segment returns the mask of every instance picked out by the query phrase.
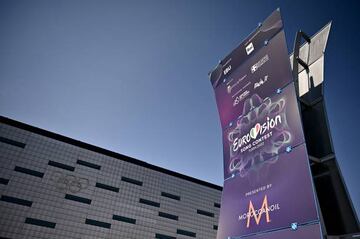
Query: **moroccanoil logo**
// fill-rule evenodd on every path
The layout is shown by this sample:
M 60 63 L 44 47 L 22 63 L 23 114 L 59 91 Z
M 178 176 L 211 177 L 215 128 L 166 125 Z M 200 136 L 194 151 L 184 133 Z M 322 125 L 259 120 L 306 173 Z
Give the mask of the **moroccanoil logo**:
M 256 211 L 251 200 L 250 199 L 249 208 L 248 214 L 253 216 L 255 220 L 257 226 L 260 222 L 261 218 L 264 212 L 266 217 L 266 222 L 269 223 L 270 221 L 270 217 L 269 213 L 268 206 L 267 196 L 265 195 L 262 206 L 261 207 L 258 211 L 258 213 L 256 213 Z M 247 220 L 247 228 L 251 227 L 250 226 L 250 222 L 251 216 L 249 216 Z
M 241 137 L 237 138 L 236 137 L 233 141 L 232 148 L 233 152 L 235 152 L 240 148 L 243 146 L 247 145 L 249 143 L 253 140 L 257 139 L 258 136 L 264 134 L 271 129 L 272 129 L 282 122 L 281 117 L 282 116 L 278 115 L 273 118 L 271 118 L 267 117 L 266 121 L 262 124 L 258 123 L 252 128 L 251 128 L 249 132 Z
M 257 209 L 255 209 L 255 208 L 251 200 L 250 199 L 248 212 L 243 214 L 239 216 L 239 220 L 242 220 L 247 219 L 246 227 L 249 228 L 251 224 L 252 218 L 253 218 L 256 224 L 258 226 L 264 214 L 264 219 L 266 223 L 270 223 L 271 221 L 270 216 L 270 212 L 272 212 L 276 210 L 280 210 L 280 208 L 279 204 L 273 204 L 269 206 L 267 196 L 266 194 L 265 196 L 262 203 L 261 208 Z

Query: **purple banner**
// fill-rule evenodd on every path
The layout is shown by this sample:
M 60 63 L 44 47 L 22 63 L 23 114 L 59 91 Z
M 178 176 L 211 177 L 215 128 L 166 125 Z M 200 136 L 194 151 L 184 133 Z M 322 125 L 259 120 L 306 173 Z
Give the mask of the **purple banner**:
M 235 121 L 233 125 L 224 131 L 223 136 L 224 170 L 224 179 L 228 178 L 237 173 L 240 177 L 244 177 L 253 170 L 257 170 L 261 165 L 270 164 L 277 160 L 277 155 L 285 151 L 288 146 L 295 146 L 305 142 L 304 138 L 294 85 L 290 84 L 279 93 L 270 98 L 263 99 L 259 96 L 255 94 L 251 99 L 259 105 L 242 117 Z
M 279 9 L 277 9 L 267 18 L 266 18 L 262 24 L 243 41 L 240 45 L 221 61 L 217 67 L 211 72 L 210 77 L 211 83 L 215 89 L 223 80 L 224 76 L 228 75 L 240 65 L 252 56 L 256 51 L 264 46 L 264 42 L 270 39 L 282 30 L 283 26 Z M 230 62 L 232 67 L 229 68 Z
M 267 46 L 265 46 L 258 51 L 249 59 L 241 65 L 220 84 L 215 90 L 215 96 L 222 126 L 224 128 L 232 121 L 241 115 L 248 113 L 252 106 L 256 106 L 256 101 L 254 102 L 253 97 L 256 95 L 262 98 L 267 97 L 275 93 L 278 88 L 281 88 L 292 81 L 292 77 L 284 32 L 282 31 L 271 39 Z
M 271 232 L 270 232 L 263 234 L 246 237 L 243 239 L 323 239 L 321 232 L 320 225 L 318 224 L 310 224 L 312 225 L 301 226 L 295 230 L 288 229 Z
M 292 238 L 297 239 L 303 238 L 316 239 L 321 239 L 321 232 L 318 225 L 304 225 L 310 223 L 314 223 L 319 221 L 308 158 L 296 94 L 289 59 L 280 11 L 276 10 L 232 52 L 220 62 L 216 69 L 211 72 L 210 79 L 214 90 L 223 133 L 224 173 L 225 180 L 222 198 L 218 234 L 217 239 L 228 239 L 234 237 L 244 237 L 252 239 Z M 291 225 L 296 228 L 289 229 Z M 294 225 L 300 225 L 299 229 Z
M 264 45 L 255 52 L 237 63 L 243 62 L 239 66 L 233 65 L 233 59 L 242 58 L 233 54 L 239 54 L 245 51 L 243 46 L 241 52 L 236 51 L 232 53 L 226 65 L 228 65 L 229 73 L 222 77 L 221 81 L 214 90 L 221 123 L 223 129 L 227 127 L 230 123 L 241 115 L 247 114 L 249 110 L 260 102 L 254 101 L 253 97 L 256 95 L 262 99 L 275 93 L 278 88 L 282 88 L 287 84 L 292 81 L 292 77 L 284 32 L 282 31 L 269 40 L 268 45 Z
M 229 237 L 236 237 L 272 230 L 290 227 L 291 223 L 303 224 L 312 221 L 318 220 L 318 216 L 316 208 L 312 182 L 305 143 L 292 149 L 292 151 L 283 153 L 271 160 L 271 163 L 264 163 L 258 162 L 257 167 L 247 173 L 245 177 L 236 176 L 225 181 L 222 196 L 220 215 L 218 235 L 217 239 L 225 239 Z

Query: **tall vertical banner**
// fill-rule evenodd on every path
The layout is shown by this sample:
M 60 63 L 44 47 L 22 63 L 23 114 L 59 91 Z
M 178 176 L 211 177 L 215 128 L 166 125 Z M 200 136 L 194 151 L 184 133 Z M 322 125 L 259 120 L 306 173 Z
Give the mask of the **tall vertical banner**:
M 209 76 L 214 90 L 223 133 L 224 186 L 223 190 L 217 239 L 244 238 L 255 239 L 301 239 L 321 239 L 322 237 L 313 185 L 294 83 L 292 77 L 289 59 L 280 11 L 276 10 L 251 34 L 233 51 L 219 63 Z

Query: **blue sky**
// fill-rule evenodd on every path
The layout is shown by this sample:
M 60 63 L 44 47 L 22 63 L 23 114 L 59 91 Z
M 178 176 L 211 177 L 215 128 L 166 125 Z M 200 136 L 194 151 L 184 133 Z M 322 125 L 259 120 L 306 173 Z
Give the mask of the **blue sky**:
M 311 35 L 328 22 L 334 20 L 325 58 L 325 92 L 327 109 L 335 147 L 340 166 L 355 207 L 360 212 L 360 162 L 358 150 L 360 130 L 357 125 L 360 114 L 359 83 L 357 60 L 359 52 L 359 14 L 360 4 L 355 1 L 340 2 L 318 1 L 176 1 L 172 0 L 136 1 L 13 1 L 1 0 L 0 5 L 0 114 L 42 128 L 121 153 L 185 174 L 220 185 L 223 179 L 221 130 L 213 90 L 207 76 L 208 72 L 264 19 L 277 7 L 281 7 L 289 49 L 291 49 L 296 31 L 300 28 Z

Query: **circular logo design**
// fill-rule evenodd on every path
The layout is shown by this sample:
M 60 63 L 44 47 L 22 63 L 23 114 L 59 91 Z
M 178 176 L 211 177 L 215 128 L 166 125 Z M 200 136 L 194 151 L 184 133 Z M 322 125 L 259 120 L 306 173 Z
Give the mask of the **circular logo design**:
M 68 174 L 64 174 L 56 171 L 51 176 L 50 180 L 54 182 L 55 184 L 56 189 L 63 192 L 68 192 L 77 193 L 84 189 L 86 189 L 89 185 L 89 180 L 85 178 L 80 178 L 73 175 Z
M 291 142 L 292 138 L 289 127 L 287 123 L 286 106 L 286 98 L 281 98 L 274 101 L 269 98 L 262 100 L 257 94 L 251 97 L 252 101 L 246 101 L 244 107 L 244 114 L 237 121 L 235 127 L 229 130 L 227 136 L 229 143 L 229 164 L 227 165 L 228 169 L 231 174 L 238 173 L 242 177 L 246 177 L 250 171 L 258 171 L 266 164 L 271 164 L 276 163 L 280 149 L 287 145 Z M 242 140 L 246 143 L 242 145 L 238 142 Z M 275 121 L 276 117 L 279 117 L 279 121 Z M 271 130 L 271 135 L 264 136 L 270 132 Z M 236 145 L 236 150 L 234 150 L 234 145 Z

